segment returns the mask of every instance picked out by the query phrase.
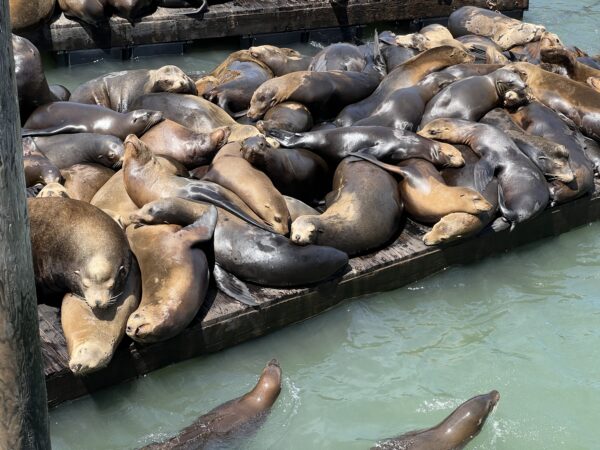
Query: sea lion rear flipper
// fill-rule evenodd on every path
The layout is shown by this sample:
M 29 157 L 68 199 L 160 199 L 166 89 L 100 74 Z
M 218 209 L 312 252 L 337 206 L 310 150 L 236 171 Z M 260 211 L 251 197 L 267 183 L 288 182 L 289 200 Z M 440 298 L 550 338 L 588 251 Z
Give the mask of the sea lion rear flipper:
M 45 128 L 41 129 L 37 129 L 23 128 L 21 131 L 21 137 L 36 136 L 48 136 L 60 134 L 69 134 L 81 132 L 86 132 L 87 128 L 83 126 L 79 126 L 71 124 L 64 124 L 64 125 Z
M 226 271 L 217 264 L 215 262 L 213 273 L 213 277 L 217 285 L 218 289 L 239 302 L 249 306 L 255 307 L 259 306 L 254 299 L 254 297 L 244 282 L 240 280 L 232 274 Z
M 487 186 L 493 178 L 494 174 L 494 168 L 485 159 L 481 159 L 474 165 L 474 175 L 475 189 L 480 193 L 484 191 Z
M 217 207 L 210 205 L 209 210 L 199 217 L 191 224 L 181 229 L 179 232 L 183 237 L 190 239 L 191 245 L 211 240 L 213 236 L 216 227 L 218 216 Z
M 369 162 L 385 170 L 403 177 L 405 176 L 405 172 L 403 168 L 393 165 L 381 162 L 375 157 L 368 153 L 367 149 L 361 149 L 354 152 L 349 153 L 349 155 Z

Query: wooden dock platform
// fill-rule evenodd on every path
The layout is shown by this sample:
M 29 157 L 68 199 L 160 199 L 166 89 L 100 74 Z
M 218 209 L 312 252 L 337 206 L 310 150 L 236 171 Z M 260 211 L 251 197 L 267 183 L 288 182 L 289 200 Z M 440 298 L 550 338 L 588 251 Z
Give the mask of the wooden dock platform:
M 210 5 L 207 13 L 195 15 L 175 15 L 172 9 L 163 8 L 133 24 L 121 18 L 113 17 L 105 27 L 96 28 L 68 19 L 62 14 L 51 23 L 32 32 L 22 34 L 42 50 L 60 52 L 91 49 L 123 48 L 148 44 L 197 41 L 196 40 L 266 34 L 370 24 L 382 22 L 398 22 L 447 17 L 460 6 L 471 5 L 489 8 L 489 0 L 231 0 Z M 529 0 L 494 0 L 496 9 L 519 15 L 529 7 Z
M 204 354 L 218 351 L 266 334 L 288 325 L 305 320 L 329 309 L 347 299 L 398 288 L 433 274 L 454 265 L 470 263 L 540 239 L 557 235 L 600 219 L 600 183 L 593 195 L 546 210 L 539 216 L 518 226 L 514 231 L 491 232 L 461 241 L 443 248 L 425 246 L 420 239 L 430 228 L 408 220 L 400 236 L 389 246 L 375 253 L 350 259 L 351 270 L 341 278 L 312 288 L 298 289 L 274 289 L 248 286 L 260 307 L 254 308 L 239 303 L 213 289 L 206 302 L 204 310 L 186 330 L 178 336 L 165 342 L 144 346 L 125 339 L 107 368 L 86 377 L 75 377 L 68 368 L 66 346 L 59 320 L 59 310 L 45 305 L 39 305 L 40 329 L 49 405 L 55 406 L 63 402 L 136 377 L 173 363 Z

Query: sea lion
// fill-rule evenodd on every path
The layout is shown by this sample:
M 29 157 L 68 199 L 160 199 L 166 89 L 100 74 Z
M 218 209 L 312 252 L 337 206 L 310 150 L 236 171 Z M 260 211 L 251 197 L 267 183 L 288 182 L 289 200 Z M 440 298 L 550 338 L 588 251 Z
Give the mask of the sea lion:
M 81 104 L 69 101 L 70 102 L 56 102 L 41 106 L 34 111 L 26 122 L 22 131 L 22 136 L 44 136 L 73 133 L 95 133 L 115 136 L 123 140 L 130 134 L 142 135 L 152 127 L 163 120 L 162 112 L 146 110 L 137 110 L 127 113 L 119 113 L 104 107 L 93 105 Z
M 97 311 L 92 310 L 87 303 L 81 301 L 76 295 L 69 293 L 64 296 L 61 305 L 61 323 L 67 345 L 67 349 L 69 357 L 69 368 L 76 375 L 81 376 L 100 370 L 108 365 L 115 351 L 125 334 L 126 323 L 129 317 L 137 308 L 141 297 L 141 276 L 137 262 L 132 258 L 132 264 L 122 292 L 114 304 L 105 310 Z
M 276 287 L 295 287 L 311 285 L 330 278 L 346 266 L 348 262 L 348 255 L 334 248 L 313 245 L 301 246 L 294 245 L 288 238 L 253 226 L 219 208 L 219 217 L 215 231 L 214 240 L 215 261 L 219 266 L 243 280 L 260 285 Z M 206 204 L 177 198 L 164 198 L 147 204 L 130 218 L 135 223 L 158 224 L 169 223 L 187 226 L 206 212 Z
M 108 21 L 109 17 L 107 6 L 107 0 L 57 0 L 60 8 L 68 18 L 79 20 L 93 26 L 98 26 L 103 23 Z
M 156 7 L 154 0 L 106 0 L 108 4 L 115 14 L 116 15 L 125 19 L 132 23 L 136 20 L 155 11 Z
M 528 63 L 516 63 L 510 66 L 525 82 L 535 98 L 542 103 L 565 116 L 574 122 L 583 134 L 598 141 L 600 140 L 600 93 L 592 88 L 560 75 L 545 71 L 539 67 Z
M 45 186 L 38 184 L 35 185 L 31 188 L 35 188 L 35 186 L 44 186 L 34 197 L 41 198 L 56 197 L 67 198 L 71 198 L 68 192 L 65 187 L 61 184 L 56 182 L 51 182 Z
M 454 77 L 455 81 L 464 79 L 469 77 L 489 75 L 499 69 L 501 69 L 505 66 L 502 64 L 459 64 L 445 68 L 438 73 Z
M 23 139 L 24 144 L 31 145 L 42 153 L 54 164 L 61 169 L 67 168 L 74 165 L 87 163 L 100 164 L 108 168 L 117 169 L 121 167 L 124 154 L 124 146 L 122 140 L 114 136 L 91 133 L 77 133 L 73 134 L 61 134 L 49 136 L 29 137 Z
M 510 48 L 509 53 L 513 61 L 517 61 L 528 62 L 534 64 L 540 64 L 541 60 L 541 52 L 546 49 L 564 49 L 565 47 L 557 35 L 549 32 L 544 32 L 539 40 L 522 45 Z
M 449 18 L 448 27 L 454 37 L 458 37 L 471 34 L 487 37 L 492 40 L 504 50 L 520 45 L 539 40 L 546 29 L 542 26 L 528 23 L 510 18 L 498 12 L 472 6 L 463 6 L 452 13 Z
M 67 101 L 70 99 L 71 93 L 65 86 L 57 84 L 53 84 L 48 86 L 52 94 L 56 97 L 58 101 Z
M 212 410 L 208 413 L 200 417 L 191 425 L 182 430 L 178 435 L 162 443 L 152 444 L 143 448 L 143 450 L 161 450 L 181 448 L 211 448 L 210 444 L 229 442 L 234 436 L 236 432 L 248 432 L 259 425 L 277 399 L 281 389 L 281 369 L 277 360 L 273 359 L 267 365 L 263 371 L 256 385 L 251 391 L 240 397 L 225 403 Z
M 381 51 L 383 57 L 386 63 L 386 68 L 388 73 L 392 71 L 399 66 L 415 56 L 419 53 L 417 50 L 411 48 L 399 47 L 394 44 L 385 46 Z
M 60 182 L 62 178 L 59 168 L 50 161 L 45 155 L 35 148 L 33 144 L 27 141 L 24 141 L 23 150 L 23 159 L 26 187 L 30 187 L 38 183 L 47 184 Z
M 27 119 L 36 108 L 42 105 L 59 100 L 51 91 L 48 85 L 43 68 L 41 57 L 37 48 L 28 40 L 13 34 L 12 39 L 13 54 L 15 66 L 15 75 L 17 83 L 17 87 L 21 125 L 23 125 Z M 11 1 L 11 15 L 12 13 L 12 4 L 31 4 L 32 6 L 41 2 L 33 1 Z
M 420 126 L 422 127 L 436 118 L 457 118 L 472 121 L 478 121 L 489 111 L 502 103 L 508 91 L 514 92 L 520 95 L 525 102 L 526 98 L 525 92 L 526 86 L 519 76 L 508 70 L 500 69 L 487 75 L 471 77 L 454 82 L 442 90 L 431 99 L 427 105 Z
M 467 145 L 482 158 L 477 164 L 475 175 L 477 191 L 481 192 L 493 178 L 497 177 L 499 184 L 499 204 L 502 217 L 494 222 L 495 229 L 499 230 L 509 225 L 513 228 L 518 224 L 536 216 L 543 211 L 549 200 L 549 192 L 546 182 L 542 173 L 520 150 L 513 141 L 497 128 L 489 125 L 470 122 L 460 119 L 436 119 L 425 126 L 418 134 L 448 142 Z
M 313 58 L 310 56 L 305 56 L 292 49 L 286 48 L 280 48 L 271 45 L 251 46 L 249 50 L 252 56 L 266 64 L 272 71 L 275 76 L 278 77 L 294 72 L 307 70 Z
M 290 216 L 292 222 L 301 216 L 306 215 L 319 215 L 320 213 L 312 207 L 297 199 L 289 196 L 284 196 L 284 197 Z
M 311 202 L 322 198 L 331 187 L 329 183 L 330 177 L 329 167 L 323 159 L 314 153 L 303 149 L 277 149 L 272 147 L 264 136 L 256 136 L 245 139 L 241 145 L 241 156 L 252 165 L 267 175 L 280 193 Z
M 316 216 L 300 216 L 292 224 L 290 237 L 293 242 L 300 245 L 312 244 L 332 246 L 350 255 L 357 255 L 377 248 L 389 242 L 399 229 L 403 207 L 397 188 L 397 183 L 391 175 L 369 163 L 346 158 L 338 166 L 334 175 L 333 190 L 326 198 L 327 208 L 323 214 Z
M 85 83 L 72 92 L 70 101 L 79 103 L 100 105 L 121 113 L 129 112 L 131 105 L 138 97 L 150 93 L 164 92 L 197 95 L 197 90 L 195 84 L 179 67 L 168 65 L 155 70 L 141 69 L 108 73 Z
M 315 71 L 320 72 L 337 70 L 361 72 L 365 67 L 367 62 L 363 53 L 357 46 L 347 43 L 334 43 L 326 47 L 317 53 L 313 58 L 308 68 L 309 71 Z
M 600 70 L 591 67 L 578 61 L 575 55 L 566 49 L 560 48 L 549 48 L 541 50 L 541 59 L 543 63 L 545 63 L 562 67 L 570 78 L 581 83 L 587 84 L 591 87 L 598 91 L 600 91 L 596 85 L 597 85 L 600 80 Z
M 231 143 L 223 147 L 215 157 L 208 172 L 204 175 L 203 179 L 217 184 L 235 193 L 266 223 L 276 232 L 284 235 L 288 233 L 290 220 L 284 198 L 266 174 L 255 168 L 241 156 L 241 143 Z
M 436 165 L 441 166 L 461 166 L 464 162 L 459 152 L 450 145 L 423 138 L 409 131 L 376 126 L 351 126 L 353 127 L 336 128 L 304 133 L 291 133 L 273 129 L 269 134 L 287 148 L 304 148 L 315 152 L 329 161 L 338 162 L 353 152 L 360 151 L 365 152 L 379 159 L 395 162 L 414 157 L 426 159 Z
M 414 48 L 420 52 L 442 46 L 450 46 L 458 48 L 464 51 L 468 50 L 464 44 L 454 38 L 448 29 L 442 25 L 438 24 L 432 24 L 422 28 L 419 32 L 403 35 L 399 35 L 395 37 L 395 44 L 402 47 Z
M 336 126 L 350 126 L 355 122 L 370 115 L 388 96 L 399 89 L 415 85 L 427 75 L 453 65 L 473 62 L 475 58 L 466 52 L 451 46 L 442 46 L 424 52 L 414 57 L 387 74 L 372 94 L 365 99 L 345 107 L 335 120 Z
M 372 450 L 458 450 L 464 448 L 481 430 L 487 418 L 500 399 L 499 393 L 494 390 L 487 394 L 476 396 L 466 401 L 453 411 L 449 416 L 436 426 L 428 429 L 409 432 L 397 437 L 379 442 Z
M 157 6 L 165 8 L 184 8 L 186 9 L 180 13 L 182 14 L 189 15 L 193 15 L 202 13 L 207 10 L 209 1 L 207 0 L 157 0 L 156 2 Z M 173 14 L 177 15 L 179 11 L 175 10 Z M 188 8 L 194 8 L 191 10 Z
M 269 109 L 265 114 L 262 120 L 257 122 L 256 126 L 260 131 L 264 133 L 272 129 L 281 129 L 292 132 L 300 132 L 309 131 L 313 126 L 313 121 L 311 113 L 303 104 L 296 102 L 283 102 Z
M 109 168 L 96 164 L 77 164 L 60 171 L 64 179 L 64 185 L 70 198 L 87 202 L 91 202 L 95 194 L 114 176 L 115 172 Z
M 11 27 L 14 32 L 20 32 L 29 29 L 35 28 L 48 20 L 52 16 L 55 5 L 55 0 L 9 0 L 9 9 L 10 23 Z
M 303 71 L 292 73 L 266 81 L 253 94 L 247 116 L 253 119 L 259 119 L 263 117 L 267 110 L 285 101 L 297 101 L 307 106 L 314 117 L 327 118 L 335 117 L 344 106 L 357 102 L 369 96 L 377 87 L 381 79 L 380 74 L 373 72 L 360 72 L 340 71 L 320 72 Z
M 198 312 L 205 298 L 210 276 L 207 260 L 203 251 L 195 246 L 212 238 L 217 220 L 217 209 L 212 205 L 204 215 L 191 224 L 183 228 L 177 225 L 128 226 L 127 237 L 140 266 L 142 277 L 142 297 L 139 308 L 131 314 L 127 322 L 126 333 L 133 340 L 143 343 L 150 343 L 166 340 L 178 334 L 191 322 Z
M 28 204 L 33 261 L 38 298 L 42 299 L 47 294 L 58 294 L 73 293 L 88 304 L 94 311 L 110 307 L 115 304 L 122 292 L 125 281 L 131 267 L 131 256 L 128 243 L 123 232 L 111 218 L 99 209 L 87 203 L 67 198 L 44 198 L 42 199 L 28 199 Z
M 227 141 L 231 131 L 227 128 L 219 128 L 209 133 L 197 133 L 177 123 L 167 119 L 153 127 L 147 132 L 142 135 L 141 140 L 150 147 L 153 152 L 157 155 L 167 156 L 172 158 L 189 168 L 193 168 L 210 163 L 217 152 Z

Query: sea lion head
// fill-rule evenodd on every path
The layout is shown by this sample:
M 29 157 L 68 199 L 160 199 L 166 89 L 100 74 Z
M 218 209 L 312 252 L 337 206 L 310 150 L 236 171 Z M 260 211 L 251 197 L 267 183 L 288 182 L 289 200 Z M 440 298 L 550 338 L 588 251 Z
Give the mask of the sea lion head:
M 125 152 L 125 148 L 123 142 L 119 139 L 113 136 L 106 136 L 106 147 L 103 152 L 99 155 L 97 157 L 99 163 L 105 165 L 112 167 L 113 170 L 117 170 L 121 168 Z M 104 164 L 106 160 L 110 164 Z
M 270 67 L 273 66 L 283 66 L 288 63 L 288 59 L 294 59 L 298 60 L 302 58 L 302 55 L 298 52 L 289 48 L 281 48 L 271 45 L 263 45 L 261 46 L 254 46 L 249 48 L 250 55 Z
M 84 342 L 77 346 L 71 353 L 69 361 L 69 369 L 77 376 L 82 376 L 101 369 L 107 366 L 111 359 L 113 354 L 112 349 L 112 342 L 106 342 L 105 346 L 102 342 L 95 341 L 90 342 Z
M 455 136 L 455 133 L 457 129 L 457 124 L 458 120 L 456 119 L 438 118 L 428 123 L 417 132 L 417 134 L 430 139 L 445 141 L 452 141 Z M 469 122 L 463 121 L 466 123 L 471 123 Z
M 110 260 L 104 255 L 95 255 L 86 260 L 84 265 L 79 269 L 75 271 L 76 278 L 78 278 L 80 294 L 85 300 L 88 305 L 94 310 L 106 309 L 115 303 L 122 293 L 122 288 L 130 266 L 130 261 L 121 261 L 121 265 L 115 266 L 114 262 Z
M 282 371 L 278 361 L 275 359 L 271 359 L 263 370 L 255 387 L 251 392 L 250 395 L 256 398 L 256 401 L 260 403 L 267 402 L 271 405 L 277 398 L 280 392 L 281 388 Z
M 439 163 L 445 167 L 460 167 L 464 166 L 465 162 L 463 157 L 461 153 L 457 148 L 450 144 L 441 142 L 436 142 L 434 148 L 437 152 L 435 158 Z
M 247 113 L 247 117 L 254 119 L 261 119 L 267 111 L 269 109 L 277 104 L 277 94 L 278 90 L 277 85 L 272 81 L 277 79 L 271 79 L 261 85 L 254 93 L 251 100 L 250 107 Z
M 499 69 L 490 75 L 490 76 L 495 82 L 496 89 L 500 98 L 504 97 L 507 92 L 511 91 L 517 94 L 524 94 L 527 86 L 518 74 L 513 71 L 503 69 Z
M 38 193 L 36 197 L 40 198 L 55 197 L 70 198 L 68 192 L 64 186 L 57 182 L 53 182 L 48 184 Z
M 543 168 L 544 175 L 550 180 L 557 180 L 563 183 L 570 183 L 575 179 L 575 175 L 569 163 L 570 153 L 564 145 L 557 144 L 553 142 L 549 142 L 545 149 L 546 154 L 541 154 L 537 156 L 538 161 L 536 162 L 539 167 Z
M 462 210 L 471 214 L 477 214 L 489 211 L 493 208 L 493 205 L 488 202 L 481 194 L 477 192 L 472 189 L 463 187 L 455 187 L 457 193 L 458 191 L 460 201 L 462 204 Z
M 443 217 L 433 226 L 431 230 L 423 236 L 423 242 L 429 246 L 437 245 L 454 241 L 463 237 L 477 230 L 482 221 L 474 215 L 466 213 L 452 213 Z
M 487 418 L 498 402 L 500 398 L 498 391 L 494 390 L 487 394 L 477 396 L 472 398 L 461 405 L 454 411 L 451 417 L 451 423 L 447 424 L 453 435 L 463 437 L 462 442 L 468 442 L 480 432 Z
M 300 216 L 292 223 L 290 237 L 293 243 L 300 245 L 317 244 L 319 235 L 324 231 L 319 228 L 319 216 Z
M 261 135 L 253 136 L 246 139 L 242 142 L 241 149 L 242 157 L 254 166 L 259 166 L 264 165 L 265 161 L 266 152 L 270 147 L 270 146 L 265 136 Z
M 131 133 L 126 139 L 124 143 L 125 148 L 124 163 L 126 165 L 134 160 L 136 164 L 141 165 L 148 163 L 154 159 L 154 155 L 148 146 L 135 135 Z
M 146 204 L 136 212 L 130 215 L 130 222 L 134 224 L 144 224 L 148 225 L 157 224 L 166 224 L 173 223 L 170 211 L 173 200 L 172 198 L 164 198 Z
M 464 49 L 458 47 L 447 45 L 436 47 L 426 51 L 427 53 L 431 52 L 431 55 L 435 57 L 436 56 L 445 60 L 447 60 L 448 66 L 460 64 L 470 64 L 474 63 L 476 59 L 473 55 L 469 53 Z
M 153 82 L 151 87 L 150 92 L 165 92 L 186 94 L 197 95 L 198 92 L 194 81 L 189 77 L 179 68 L 173 65 L 168 65 L 151 72 L 150 80 Z
M 155 125 L 160 122 L 164 119 L 162 112 L 142 109 L 127 113 L 131 126 L 131 132 L 137 136 L 141 136 L 147 131 Z

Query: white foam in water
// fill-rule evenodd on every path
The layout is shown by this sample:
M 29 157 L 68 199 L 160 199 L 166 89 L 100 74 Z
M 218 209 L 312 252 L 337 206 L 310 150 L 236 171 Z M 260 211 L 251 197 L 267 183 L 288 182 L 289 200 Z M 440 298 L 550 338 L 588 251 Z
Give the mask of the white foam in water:
M 433 411 L 446 410 L 452 410 L 458 407 L 462 403 L 456 400 L 444 400 L 436 399 L 431 401 L 426 399 L 419 408 L 415 411 L 419 413 L 424 413 Z

